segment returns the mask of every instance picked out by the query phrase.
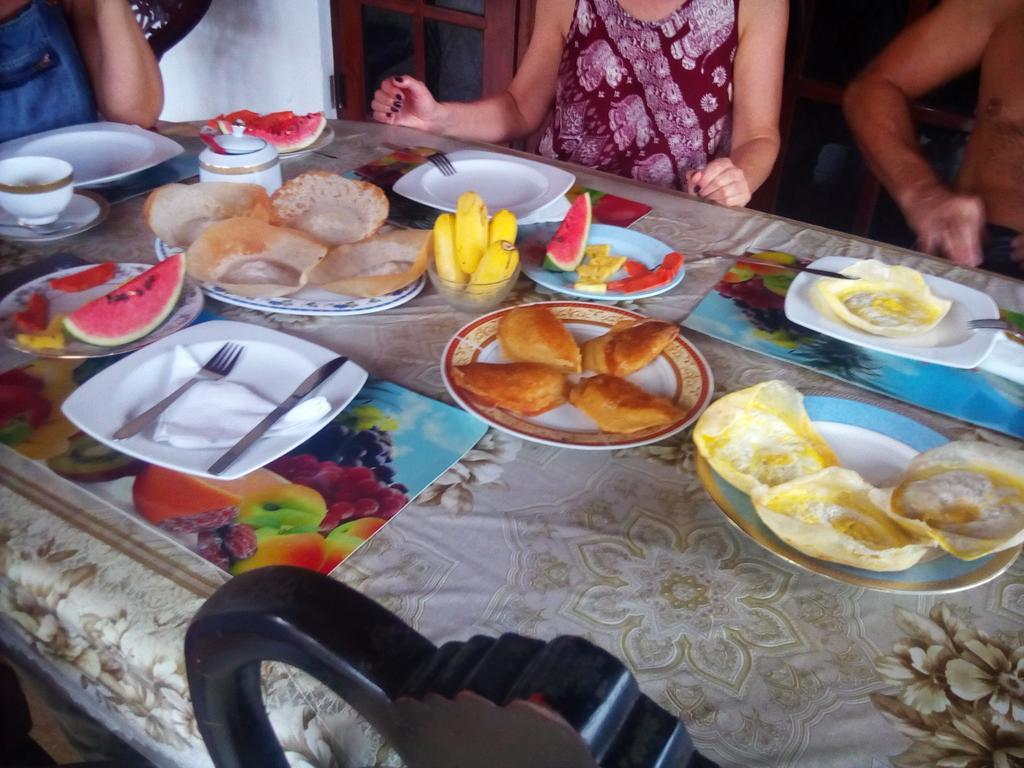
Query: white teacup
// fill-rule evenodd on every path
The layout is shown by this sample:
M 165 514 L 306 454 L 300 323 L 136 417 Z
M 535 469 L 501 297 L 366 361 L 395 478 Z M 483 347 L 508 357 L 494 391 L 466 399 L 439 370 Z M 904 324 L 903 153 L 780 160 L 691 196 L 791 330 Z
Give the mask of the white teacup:
M 21 156 L 0 160 L 0 206 L 16 217 L 19 224 L 31 226 L 53 223 L 70 203 L 73 195 L 73 169 L 70 163 L 56 158 L 40 156 Z

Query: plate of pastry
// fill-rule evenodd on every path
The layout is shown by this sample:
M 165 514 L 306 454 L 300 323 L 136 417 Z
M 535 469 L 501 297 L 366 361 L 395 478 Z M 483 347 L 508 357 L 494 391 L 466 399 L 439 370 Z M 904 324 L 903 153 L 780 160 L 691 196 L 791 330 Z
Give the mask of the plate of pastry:
M 571 301 L 538 303 L 504 308 L 475 319 L 457 332 L 443 352 L 441 369 L 445 386 L 459 406 L 496 428 L 526 440 L 554 446 L 588 450 L 620 449 L 656 442 L 682 430 L 698 417 L 711 399 L 714 377 L 702 354 L 670 323 L 654 320 L 624 309 Z
M 260 185 L 213 182 L 165 185 L 150 193 L 143 212 L 149 226 L 156 236 L 155 251 L 161 261 L 178 252 L 187 251 L 187 270 L 209 297 L 232 305 L 265 312 L 314 316 L 351 316 L 393 309 L 415 298 L 425 286 L 430 232 L 417 230 L 389 230 L 383 226 L 390 210 L 386 195 L 374 185 L 322 171 L 310 171 L 291 178 L 270 197 Z
M 834 580 L 880 591 L 927 594 L 953 592 L 983 584 L 1004 572 L 1019 556 L 1024 535 L 1024 509 L 1020 502 L 1024 479 L 1024 451 L 975 441 L 953 441 L 904 415 L 862 401 L 827 395 L 804 395 L 785 382 L 773 379 L 726 395 L 708 407 L 693 428 L 698 475 L 704 488 L 730 521 L 768 551 L 796 566 Z
M 590 226 L 583 260 L 575 270 L 565 271 L 547 269 L 543 243 L 549 242 L 551 226 L 538 225 L 533 236 L 524 238 L 522 265 L 523 272 L 540 285 L 558 293 L 579 298 L 614 301 L 648 298 L 665 293 L 681 283 L 685 275 L 683 256 L 667 245 L 646 234 L 617 226 L 594 224 Z

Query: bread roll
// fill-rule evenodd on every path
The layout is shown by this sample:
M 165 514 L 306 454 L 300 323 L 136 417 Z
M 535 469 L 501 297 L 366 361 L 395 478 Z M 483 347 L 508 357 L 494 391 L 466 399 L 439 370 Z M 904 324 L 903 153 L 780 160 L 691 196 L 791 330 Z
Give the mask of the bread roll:
M 427 268 L 430 234 L 428 230 L 398 230 L 379 235 L 351 244 L 343 244 L 332 249 L 310 274 L 310 282 L 324 289 L 344 295 L 370 297 L 383 295 L 404 287 L 420 277 Z
M 567 373 L 577 373 L 581 371 L 581 355 L 580 348 L 562 322 L 549 307 L 541 305 L 528 305 L 511 310 L 502 317 L 498 324 L 497 335 L 504 356 L 510 360 L 526 362 L 538 362 L 553 366 Z
M 303 233 L 269 224 L 253 218 L 235 218 L 209 225 L 187 251 L 186 261 L 188 274 L 198 280 L 215 284 L 227 291 L 241 296 L 265 298 L 292 294 L 306 285 L 309 273 L 325 255 L 326 247 Z
M 601 374 L 581 380 L 569 393 L 569 401 L 592 419 L 602 431 L 616 433 L 630 433 L 669 424 L 683 417 L 683 412 L 667 399 L 649 393 L 628 381 L 610 375 Z
M 658 357 L 676 335 L 678 329 L 671 323 L 647 319 L 638 319 L 619 322 L 605 334 L 586 342 L 582 348 L 582 362 L 584 370 L 621 376 L 626 376 L 641 369 Z
M 310 171 L 291 179 L 276 191 L 271 198 L 274 212 L 274 223 L 300 230 L 329 246 L 351 243 L 367 238 L 378 230 L 387 218 L 389 206 L 385 193 L 373 184 L 346 179 L 339 175 L 324 171 Z
M 478 362 L 452 368 L 452 375 L 455 385 L 482 402 L 524 416 L 537 415 L 567 402 L 568 383 L 563 373 L 553 367 L 536 363 L 491 364 Z
M 269 222 L 272 216 L 271 201 L 265 189 L 260 185 L 223 182 L 202 182 L 189 185 L 175 183 L 162 186 L 150 193 L 144 206 L 144 216 L 151 230 L 164 242 L 172 246 L 186 248 L 191 245 L 204 229 L 214 222 L 237 217 L 247 217 Z

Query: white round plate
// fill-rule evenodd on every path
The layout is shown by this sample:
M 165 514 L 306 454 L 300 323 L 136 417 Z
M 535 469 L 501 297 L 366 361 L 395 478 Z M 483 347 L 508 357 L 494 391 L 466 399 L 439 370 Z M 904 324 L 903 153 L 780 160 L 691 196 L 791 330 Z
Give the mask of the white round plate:
M 935 554 L 902 571 L 880 572 L 838 564 L 807 555 L 782 541 L 762 522 L 747 495 L 727 482 L 698 453 L 697 470 L 703 486 L 730 521 L 764 548 L 794 565 L 834 580 L 879 591 L 930 594 L 960 591 L 985 583 L 1005 571 L 1016 559 L 1022 550 L 1018 547 L 971 561 L 961 560 L 936 548 Z M 807 412 L 817 430 L 834 449 L 843 466 L 855 470 L 868 482 L 879 487 L 889 486 L 899 477 L 915 454 L 949 442 L 944 436 L 907 417 L 864 402 L 837 397 L 808 395 L 803 399 Z
M 925 334 L 907 338 L 892 338 L 875 335 L 846 324 L 830 311 L 820 312 L 811 298 L 815 283 L 823 278 L 804 272 L 795 277 L 786 294 L 785 316 L 793 322 L 823 334 L 870 349 L 912 359 L 959 368 L 975 368 L 991 353 L 998 334 L 988 331 L 973 331 L 966 324 L 971 319 L 999 318 L 999 309 L 994 299 L 977 289 L 940 277 L 924 274 L 923 278 L 935 296 L 952 301 L 950 310 L 937 325 Z M 861 260 L 850 257 L 829 256 L 815 260 L 812 266 L 837 272 Z
M 713 393 L 713 377 L 709 367 L 699 350 L 678 334 L 662 354 L 646 367 L 626 378 L 648 392 L 671 400 L 685 411 L 684 416 L 671 424 L 629 434 L 604 433 L 583 413 L 568 403 L 540 415 L 527 417 L 513 414 L 496 407 L 481 404 L 453 384 L 451 373 L 453 367 L 474 362 L 498 363 L 509 362 L 503 356 L 496 336 L 499 319 L 517 307 L 507 307 L 480 317 L 460 329 L 447 345 L 442 357 L 441 371 L 444 383 L 450 394 L 463 409 L 499 429 L 529 441 L 560 447 L 590 450 L 603 450 L 627 448 L 656 442 L 676 433 L 695 421 L 707 405 Z M 617 323 L 626 320 L 644 319 L 642 315 L 615 307 L 566 301 L 540 303 L 552 309 L 579 344 L 606 332 Z
M 523 246 L 522 271 L 538 284 L 556 292 L 575 297 L 603 301 L 635 300 L 657 296 L 670 290 L 681 283 L 685 275 L 685 265 L 668 283 L 647 290 L 628 293 L 596 293 L 577 290 L 572 286 L 580 279 L 576 272 L 554 272 L 543 268 L 544 254 L 541 244 L 548 242 L 558 227 L 538 228 L 538 238 L 530 241 L 534 248 Z M 671 247 L 648 235 L 617 226 L 594 224 L 589 231 L 587 245 L 607 244 L 611 246 L 611 253 L 640 263 L 652 270 L 661 264 L 666 254 L 675 251 Z M 623 268 L 608 280 L 622 279 L 628 276 Z
M 305 156 L 323 148 L 331 144 L 335 138 L 335 133 L 332 127 L 328 125 L 324 129 L 318 138 L 310 145 L 301 149 L 290 152 L 283 152 L 279 155 L 281 160 L 285 160 Z
M 25 155 L 45 155 L 65 160 L 74 167 L 74 183 L 76 187 L 102 184 L 116 180 L 156 165 L 180 154 L 185 150 L 180 144 L 155 132 L 146 130 L 137 126 L 110 122 L 99 122 L 69 126 L 11 140 L 0 145 L 0 159 Z
M 307 286 L 291 296 L 267 298 L 255 298 L 239 296 L 210 283 L 200 283 L 202 289 L 208 296 L 224 303 L 265 312 L 311 316 L 351 316 L 374 313 L 395 308 L 412 300 L 422 291 L 426 283 L 426 274 L 398 291 L 376 297 L 354 297 L 344 296 L 312 286 Z M 156 238 L 155 247 L 157 259 L 161 261 L 181 251 Z
M 459 150 L 446 154 L 457 172 L 447 177 L 431 162 L 426 162 L 402 176 L 393 186 L 393 190 L 400 195 L 440 210 L 455 211 L 459 196 L 466 191 L 477 191 L 492 213 L 504 208 L 522 218 L 554 202 L 568 191 L 576 178 L 570 173 L 554 166 L 510 155 L 476 150 Z
M 203 295 L 197 283 L 187 276 L 177 303 L 169 316 L 155 329 L 141 338 L 126 344 L 110 347 L 101 347 L 76 340 L 66 334 L 66 345 L 60 350 L 39 350 L 22 347 L 16 340 L 17 331 L 12 316 L 22 310 L 34 292 L 42 292 L 49 302 L 49 316 L 68 314 L 87 302 L 104 295 L 131 278 L 151 268 L 153 264 L 119 263 L 112 279 L 101 285 L 81 292 L 65 292 L 52 289 L 48 281 L 89 269 L 97 265 L 92 264 L 61 270 L 35 279 L 17 288 L 0 301 L 0 332 L 10 346 L 38 357 L 67 358 L 101 357 L 125 353 L 145 346 L 189 325 L 203 308 Z
M 96 227 L 106 219 L 109 213 L 109 204 L 103 197 L 89 192 L 76 192 L 68 206 L 52 224 L 42 225 L 38 231 L 18 226 L 16 217 L 0 207 L 0 240 L 7 240 L 19 242 L 44 242 L 58 240 L 76 235 Z M 60 230 L 47 234 L 51 229 Z

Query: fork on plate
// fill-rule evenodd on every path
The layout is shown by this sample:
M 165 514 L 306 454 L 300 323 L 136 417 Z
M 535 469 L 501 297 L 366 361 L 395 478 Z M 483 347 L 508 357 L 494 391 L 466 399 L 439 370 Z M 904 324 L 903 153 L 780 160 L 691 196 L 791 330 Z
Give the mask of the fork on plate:
M 1003 319 L 970 319 L 967 324 L 972 330 L 987 329 L 1001 330 L 1018 341 L 1024 342 L 1024 332 L 1015 325 Z
M 456 175 L 457 171 L 446 154 L 440 151 L 437 151 L 425 158 L 433 165 L 445 176 L 451 176 Z
M 241 345 L 229 342 L 223 345 L 194 375 L 177 389 L 154 405 L 128 421 L 112 435 L 114 439 L 124 439 L 135 435 L 151 423 L 194 384 L 198 381 L 223 378 L 230 373 L 244 350 Z

